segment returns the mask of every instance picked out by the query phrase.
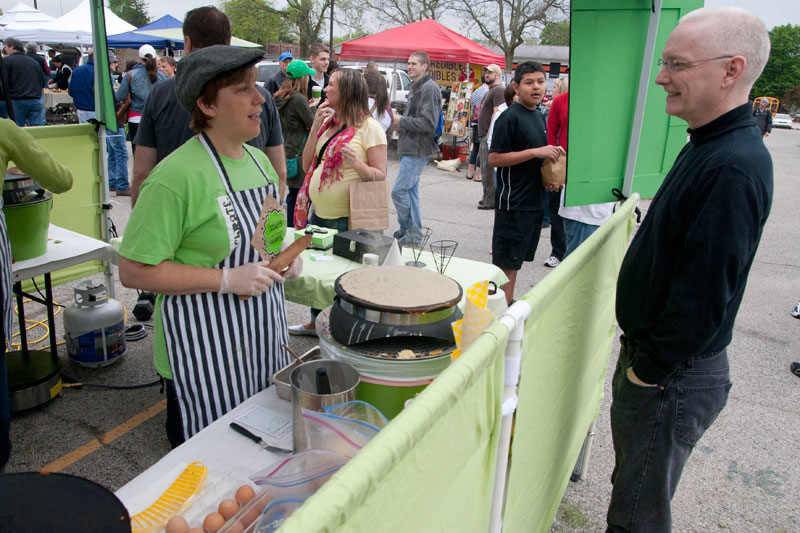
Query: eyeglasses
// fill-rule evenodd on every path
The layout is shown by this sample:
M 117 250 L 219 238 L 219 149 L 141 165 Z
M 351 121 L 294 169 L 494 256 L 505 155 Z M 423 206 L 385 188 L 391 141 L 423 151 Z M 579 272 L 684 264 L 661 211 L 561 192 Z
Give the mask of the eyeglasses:
M 735 56 L 730 55 L 684 62 L 680 62 L 675 60 L 670 60 L 658 59 L 657 64 L 662 71 L 665 67 L 670 72 L 676 72 L 684 70 L 700 62 L 711 61 L 721 59 L 728 59 Z

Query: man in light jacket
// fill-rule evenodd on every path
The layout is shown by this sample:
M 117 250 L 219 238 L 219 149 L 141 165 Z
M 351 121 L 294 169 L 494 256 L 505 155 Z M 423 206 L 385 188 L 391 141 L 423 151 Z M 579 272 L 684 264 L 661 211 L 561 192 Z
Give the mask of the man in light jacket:
M 427 164 L 431 153 L 438 152 L 438 146 L 435 141 L 435 133 L 441 114 L 441 93 L 438 85 L 427 73 L 431 60 L 425 51 L 418 51 L 411 54 L 407 63 L 409 75 L 413 81 L 408 96 L 406 116 L 394 115 L 394 126 L 399 131 L 398 152 L 400 159 L 399 172 L 392 191 L 392 197 L 397 213 L 400 229 L 393 234 L 401 244 L 408 244 L 420 238 L 421 221 L 418 186 L 421 173 Z

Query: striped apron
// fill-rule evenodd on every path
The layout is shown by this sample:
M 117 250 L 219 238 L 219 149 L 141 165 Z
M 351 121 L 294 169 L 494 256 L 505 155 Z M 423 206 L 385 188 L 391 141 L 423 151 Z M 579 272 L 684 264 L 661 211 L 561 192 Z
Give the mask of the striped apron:
M 269 385 L 268 376 L 289 363 L 288 356 L 281 344 L 288 343 L 283 284 L 275 283 L 262 296 L 241 300 L 237 295 L 214 292 L 186 295 L 167 295 L 163 297 L 161 312 L 169 359 L 180 407 L 184 436 L 188 439 L 212 422 Z M 231 254 L 214 268 L 232 268 L 261 260 L 258 253 L 249 242 L 259 219 L 260 211 L 267 194 L 278 197 L 277 185 L 270 182 L 264 170 L 246 146 L 245 150 L 268 181 L 269 185 L 238 192 L 234 191 L 221 160 L 209 138 L 203 133 L 197 137 L 214 162 L 228 196 L 220 201 L 221 209 L 227 209 L 228 226 L 232 236 Z
M 12 325 L 13 298 L 12 281 L 12 256 L 4 214 L 2 209 L 4 204 L 2 198 L 0 198 L 0 304 L 2 307 L 2 323 L 0 325 L 3 329 L 6 342 L 10 345 L 11 341 Z M 5 349 L 5 345 L 1 348 Z

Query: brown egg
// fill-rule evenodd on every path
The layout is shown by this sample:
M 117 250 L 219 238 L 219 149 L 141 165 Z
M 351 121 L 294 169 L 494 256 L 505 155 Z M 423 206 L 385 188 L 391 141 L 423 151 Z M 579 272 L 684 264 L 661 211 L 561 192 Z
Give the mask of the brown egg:
M 224 526 L 225 522 L 225 518 L 221 514 L 216 512 L 211 512 L 205 519 L 203 523 L 203 527 L 207 533 L 215 533 Z
M 188 533 L 207 533 L 201 528 L 191 528 Z
M 234 516 L 239 510 L 239 505 L 234 500 L 226 499 L 221 501 L 218 507 L 218 512 L 227 520 Z
M 189 526 L 187 521 L 181 516 L 177 515 L 168 520 L 165 529 L 166 533 L 189 533 Z
M 236 501 L 241 505 L 243 505 L 251 500 L 255 496 L 255 492 L 253 488 L 248 485 L 243 485 L 236 491 L 235 496 Z

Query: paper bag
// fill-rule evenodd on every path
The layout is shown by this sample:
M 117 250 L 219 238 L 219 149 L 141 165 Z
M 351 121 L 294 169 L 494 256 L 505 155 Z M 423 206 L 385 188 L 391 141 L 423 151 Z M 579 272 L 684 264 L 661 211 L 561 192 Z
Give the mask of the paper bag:
M 557 163 L 547 158 L 541 167 L 542 183 L 546 190 L 559 190 L 564 186 L 566 179 L 566 160 L 565 153 L 562 154 Z M 562 152 L 564 151 L 559 147 Z
M 389 228 L 390 224 L 389 215 L 389 182 L 385 181 L 361 181 L 350 183 L 350 206 L 349 229 L 383 230 Z
M 282 244 L 286 233 L 287 223 L 285 214 L 280 203 L 272 195 L 267 195 L 261 211 L 258 223 L 250 242 L 257 251 L 262 259 L 266 261 L 270 261 L 280 253 Z

